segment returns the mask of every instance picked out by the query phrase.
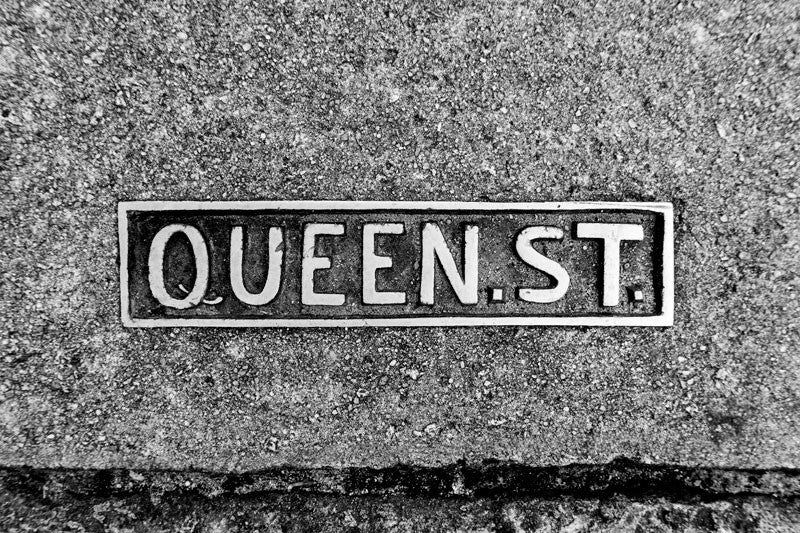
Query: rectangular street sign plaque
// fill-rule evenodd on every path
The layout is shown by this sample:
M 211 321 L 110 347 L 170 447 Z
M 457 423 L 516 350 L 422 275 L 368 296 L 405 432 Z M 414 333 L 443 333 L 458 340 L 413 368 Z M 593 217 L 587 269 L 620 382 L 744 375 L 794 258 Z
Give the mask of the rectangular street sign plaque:
M 119 203 L 121 309 L 123 324 L 133 327 L 207 326 L 211 327 L 557 325 L 588 326 L 668 326 L 673 324 L 673 237 L 671 204 L 598 202 L 522 203 L 332 201 L 245 201 L 239 202 L 143 201 Z

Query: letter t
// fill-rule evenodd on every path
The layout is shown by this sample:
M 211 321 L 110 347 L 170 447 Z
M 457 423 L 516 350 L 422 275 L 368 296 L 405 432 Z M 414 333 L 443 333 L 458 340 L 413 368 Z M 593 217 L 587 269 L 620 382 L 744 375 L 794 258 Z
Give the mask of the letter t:
M 581 223 L 577 223 L 577 237 L 581 239 L 594 239 L 603 241 L 603 294 L 602 305 L 606 307 L 619 305 L 620 257 L 620 245 L 622 241 L 641 241 L 643 237 L 643 229 L 641 225 L 635 224 L 582 223 Z

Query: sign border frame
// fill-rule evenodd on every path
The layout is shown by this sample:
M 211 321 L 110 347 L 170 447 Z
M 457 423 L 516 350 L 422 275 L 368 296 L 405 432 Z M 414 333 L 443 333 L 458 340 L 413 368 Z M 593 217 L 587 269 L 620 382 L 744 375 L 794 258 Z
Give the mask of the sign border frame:
M 674 325 L 674 252 L 673 205 L 667 202 L 495 202 L 312 200 L 286 201 L 252 200 L 235 201 L 119 201 L 117 207 L 118 223 L 120 283 L 120 309 L 122 325 L 134 328 L 172 327 L 263 327 L 267 328 L 284 327 L 452 327 L 475 326 L 588 326 L 592 327 L 633 326 L 668 327 Z M 664 219 L 662 254 L 661 314 L 646 316 L 533 316 L 527 317 L 449 316 L 394 318 L 225 318 L 207 319 L 185 318 L 134 318 L 130 316 L 130 304 L 128 268 L 128 211 L 179 211 L 268 210 L 291 210 L 360 211 L 365 210 L 498 211 L 583 211 L 594 210 L 645 211 L 661 214 Z

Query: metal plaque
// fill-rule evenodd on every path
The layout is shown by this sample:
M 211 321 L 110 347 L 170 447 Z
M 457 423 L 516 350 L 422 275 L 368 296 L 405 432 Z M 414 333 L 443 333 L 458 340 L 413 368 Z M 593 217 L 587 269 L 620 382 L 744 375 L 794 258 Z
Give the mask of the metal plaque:
M 672 204 L 595 202 L 524 203 L 324 201 L 245 201 L 239 202 L 145 201 L 119 203 L 121 310 L 123 324 L 133 327 L 196 326 L 228 327 L 475 326 L 479 325 L 670 326 L 673 322 L 673 239 Z

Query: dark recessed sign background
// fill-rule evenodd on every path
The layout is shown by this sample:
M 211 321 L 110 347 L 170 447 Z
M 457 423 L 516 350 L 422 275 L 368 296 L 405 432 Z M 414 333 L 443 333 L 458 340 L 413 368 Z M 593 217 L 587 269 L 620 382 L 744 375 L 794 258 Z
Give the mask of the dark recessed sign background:
M 134 325 L 291 325 L 298 326 L 333 325 L 324 319 L 341 319 L 334 325 L 476 325 L 498 323 L 537 324 L 579 324 L 620 325 L 669 325 L 671 318 L 672 242 L 665 243 L 665 223 L 671 240 L 671 207 L 667 204 L 442 204 L 331 202 L 321 204 L 252 202 L 229 204 L 148 202 L 121 205 L 123 280 L 128 281 L 123 296 L 123 316 Z M 175 224 L 197 229 L 207 250 L 208 278 L 202 300 L 186 309 L 162 304 L 154 295 L 148 262 L 156 233 Z M 166 243 L 163 255 L 163 286 L 174 299 L 183 300 L 196 284 L 196 258 L 187 235 L 177 231 Z M 562 237 L 533 240 L 533 249 L 559 264 L 567 273 L 563 296 L 533 302 L 520 296 L 520 290 L 556 287 L 558 280 L 523 260 L 516 247 L 521 231 L 533 227 L 556 228 Z M 246 291 L 260 294 L 266 282 L 271 246 L 280 245 L 277 295 L 257 304 L 244 303 L 232 291 L 230 251 L 234 227 L 242 228 L 244 254 L 239 262 Z M 620 274 L 604 273 L 604 240 L 579 237 L 579 223 L 640 226 L 642 239 L 622 241 L 618 251 Z M 452 257 L 457 270 L 451 282 L 438 256 L 432 261 L 434 282 L 432 301 L 424 302 L 421 297 L 423 250 L 422 233 L 424 225 L 435 225 L 448 249 L 439 253 Z M 329 258 L 330 266 L 314 272 L 314 292 L 345 295 L 338 304 L 304 303 L 301 284 L 304 246 L 312 248 L 310 255 Z M 372 303 L 364 297 L 364 246 L 376 255 L 389 258 L 392 264 L 375 270 L 374 291 L 400 293 L 405 303 Z M 465 281 L 465 230 L 471 226 L 477 229 L 477 284 L 466 290 L 475 300 L 457 294 L 452 285 Z M 342 224 L 342 235 L 321 235 L 304 241 L 304 229 L 310 224 Z M 400 224 L 403 234 L 382 234 L 364 244 L 365 226 Z M 603 305 L 605 275 L 615 278 L 616 304 Z M 269 245 L 269 228 L 281 228 L 281 240 Z M 665 267 L 668 287 L 664 288 Z

